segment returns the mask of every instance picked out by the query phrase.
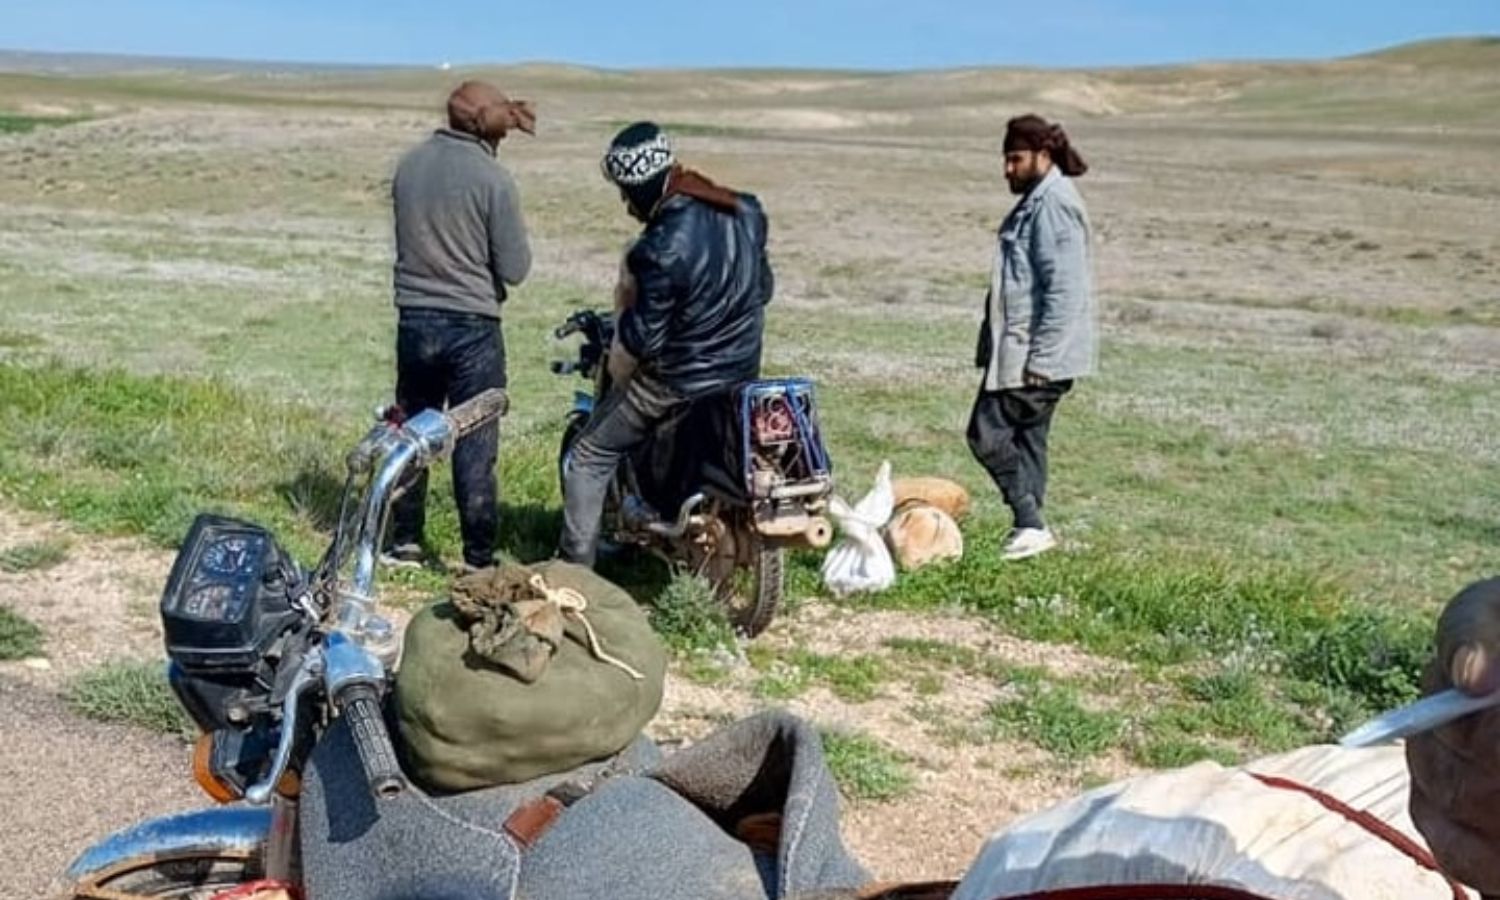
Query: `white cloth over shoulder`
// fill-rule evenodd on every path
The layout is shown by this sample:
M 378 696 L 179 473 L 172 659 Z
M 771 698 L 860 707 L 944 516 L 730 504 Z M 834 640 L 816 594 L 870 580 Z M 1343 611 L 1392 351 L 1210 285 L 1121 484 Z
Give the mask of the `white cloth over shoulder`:
M 990 838 L 952 900 L 998 900 L 1087 887 L 1127 885 L 1212 885 L 1271 900 L 1453 900 L 1476 897 L 1434 870 L 1429 850 L 1407 813 L 1409 777 L 1400 747 L 1355 750 L 1319 745 L 1230 769 L 1211 763 L 1142 776 L 1102 788 L 1017 823 Z

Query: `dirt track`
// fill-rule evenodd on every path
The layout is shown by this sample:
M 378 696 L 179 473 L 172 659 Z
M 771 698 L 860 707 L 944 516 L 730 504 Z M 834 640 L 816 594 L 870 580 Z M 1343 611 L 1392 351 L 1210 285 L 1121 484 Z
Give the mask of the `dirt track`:
M 47 691 L 0 675 L 0 716 L 4 722 L 0 750 L 0 809 L 7 811 L 0 819 L 0 898 L 51 898 L 61 886 L 56 880 L 79 851 L 108 833 L 144 818 L 200 805 L 201 796 L 190 780 L 190 749 L 179 740 L 155 736 L 136 729 L 99 724 L 80 719 Z

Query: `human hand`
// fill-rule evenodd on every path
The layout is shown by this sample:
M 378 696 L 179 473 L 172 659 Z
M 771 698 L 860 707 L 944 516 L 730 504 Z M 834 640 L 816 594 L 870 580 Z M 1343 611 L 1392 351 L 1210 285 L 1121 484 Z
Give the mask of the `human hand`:
M 1500 765 L 1500 709 L 1488 709 L 1410 738 L 1405 749 L 1411 774 L 1411 815 L 1446 873 L 1488 895 L 1500 895 Z M 1438 621 L 1437 655 L 1424 674 L 1424 691 L 1432 694 L 1453 686 L 1478 697 L 1500 689 L 1500 578 L 1474 583 L 1451 600 Z
M 608 351 L 606 364 L 608 373 L 615 385 L 622 385 L 632 376 L 638 365 L 638 361 L 623 345 L 617 338 L 612 342 Z

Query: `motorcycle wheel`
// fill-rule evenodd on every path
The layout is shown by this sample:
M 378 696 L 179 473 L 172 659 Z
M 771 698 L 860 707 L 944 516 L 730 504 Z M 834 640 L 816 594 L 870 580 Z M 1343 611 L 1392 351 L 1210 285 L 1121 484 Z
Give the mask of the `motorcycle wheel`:
M 734 556 L 718 559 L 720 570 L 711 576 L 716 598 L 732 625 L 746 637 L 755 638 L 771 624 L 782 602 L 784 591 L 784 548 L 752 530 L 737 530 L 734 539 L 744 545 L 725 549 Z
M 208 900 L 227 890 L 260 879 L 260 860 L 253 856 L 202 851 L 198 854 L 173 857 L 142 857 L 116 867 L 88 884 L 76 887 L 68 896 L 75 900 L 124 900 L 166 898 L 173 900 Z

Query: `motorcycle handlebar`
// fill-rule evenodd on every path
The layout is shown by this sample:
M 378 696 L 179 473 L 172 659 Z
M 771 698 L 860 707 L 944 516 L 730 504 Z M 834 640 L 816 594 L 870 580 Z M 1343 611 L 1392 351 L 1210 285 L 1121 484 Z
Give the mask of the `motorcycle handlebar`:
M 342 717 L 346 719 L 363 767 L 372 796 L 378 799 L 392 798 L 403 792 L 406 783 L 380 709 L 379 694 L 375 687 L 366 683 L 358 683 L 345 688 L 338 699 Z
M 457 440 L 484 426 L 490 421 L 504 415 L 508 410 L 508 395 L 502 388 L 492 388 L 449 410 L 446 416 Z

